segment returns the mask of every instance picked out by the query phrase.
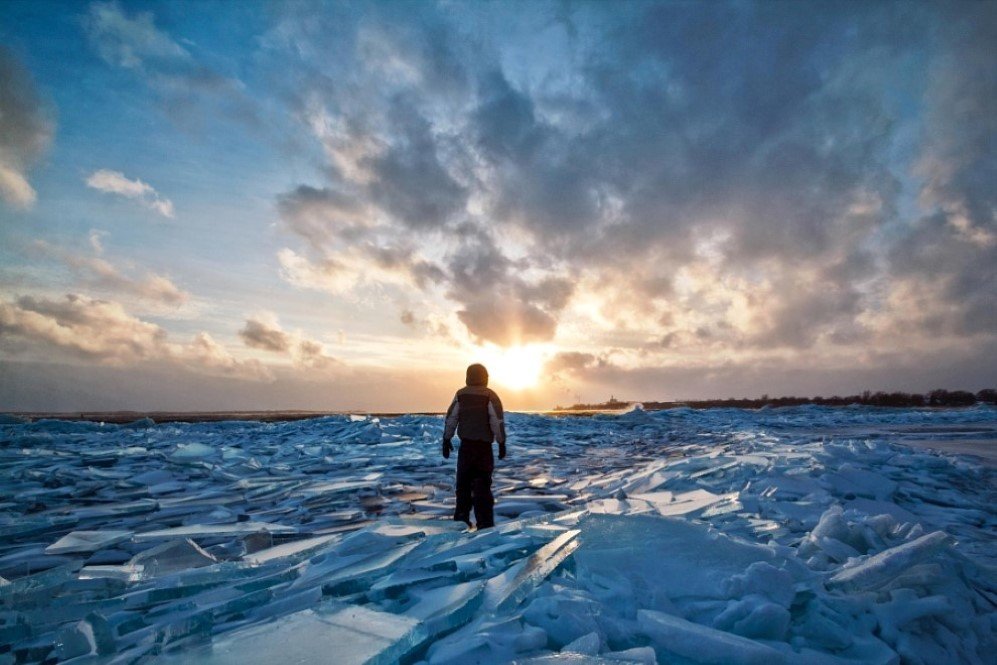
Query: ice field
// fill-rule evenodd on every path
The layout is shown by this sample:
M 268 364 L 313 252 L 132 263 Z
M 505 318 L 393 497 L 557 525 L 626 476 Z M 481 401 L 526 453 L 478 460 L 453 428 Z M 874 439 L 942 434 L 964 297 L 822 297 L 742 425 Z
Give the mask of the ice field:
M 472 533 L 450 521 L 455 460 L 440 457 L 441 417 L 415 416 L 394 418 L 332 417 L 286 423 L 102 424 L 4 419 L 0 431 L 0 663 L 309 663 L 747 663 L 994 663 L 997 650 L 997 491 L 991 446 L 997 445 L 997 408 L 945 410 L 800 407 L 754 411 L 683 409 L 591 417 L 509 414 L 509 458 L 496 464 L 496 528 Z M 932 452 L 924 446 L 981 453 L 982 458 Z

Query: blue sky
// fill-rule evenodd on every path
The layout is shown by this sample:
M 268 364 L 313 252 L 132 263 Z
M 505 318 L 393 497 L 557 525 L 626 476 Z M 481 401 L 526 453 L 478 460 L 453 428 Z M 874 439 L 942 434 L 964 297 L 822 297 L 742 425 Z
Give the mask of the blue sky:
M 465 364 L 484 359 L 511 405 L 527 408 L 616 396 L 646 399 L 985 386 L 995 375 L 997 260 L 995 110 L 997 13 L 991 3 L 485 3 L 13 2 L 0 5 L 0 198 L 0 406 L 11 409 L 434 408 L 461 380 Z

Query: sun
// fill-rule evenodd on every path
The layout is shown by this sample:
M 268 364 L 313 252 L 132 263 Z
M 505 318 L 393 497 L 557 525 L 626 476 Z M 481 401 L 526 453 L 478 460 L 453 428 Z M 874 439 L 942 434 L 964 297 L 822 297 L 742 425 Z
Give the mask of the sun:
M 548 352 L 544 346 L 540 345 L 521 346 L 506 348 L 489 345 L 478 350 L 478 356 L 489 371 L 490 382 L 505 388 L 515 391 L 525 390 L 536 386 L 541 377 L 545 357 Z

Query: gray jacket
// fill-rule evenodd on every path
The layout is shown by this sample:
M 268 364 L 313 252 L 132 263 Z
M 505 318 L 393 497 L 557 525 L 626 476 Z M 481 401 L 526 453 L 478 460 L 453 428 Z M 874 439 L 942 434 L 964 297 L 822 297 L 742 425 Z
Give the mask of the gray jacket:
M 504 422 L 504 413 L 501 401 L 495 392 L 485 386 L 471 385 L 458 390 L 450 406 L 447 411 L 443 438 L 445 442 L 450 442 L 455 433 L 462 441 L 473 440 L 489 442 L 497 441 L 502 449 L 505 445 L 506 437 Z

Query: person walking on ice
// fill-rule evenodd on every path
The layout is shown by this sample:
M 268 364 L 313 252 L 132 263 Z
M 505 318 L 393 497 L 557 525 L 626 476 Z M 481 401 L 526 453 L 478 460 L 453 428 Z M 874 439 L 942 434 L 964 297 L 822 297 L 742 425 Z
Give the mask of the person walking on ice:
M 506 436 L 502 403 L 497 394 L 487 387 L 489 373 L 482 364 L 472 364 L 466 370 L 466 386 L 457 392 L 447 411 L 442 442 L 442 455 L 448 459 L 452 450 L 452 438 L 456 432 L 460 440 L 457 463 L 456 482 L 456 504 L 454 520 L 466 522 L 471 528 L 470 514 L 473 506 L 477 529 L 494 527 L 494 500 L 491 490 L 492 474 L 494 467 L 492 441 L 498 442 L 498 456 L 500 460 L 506 457 Z

